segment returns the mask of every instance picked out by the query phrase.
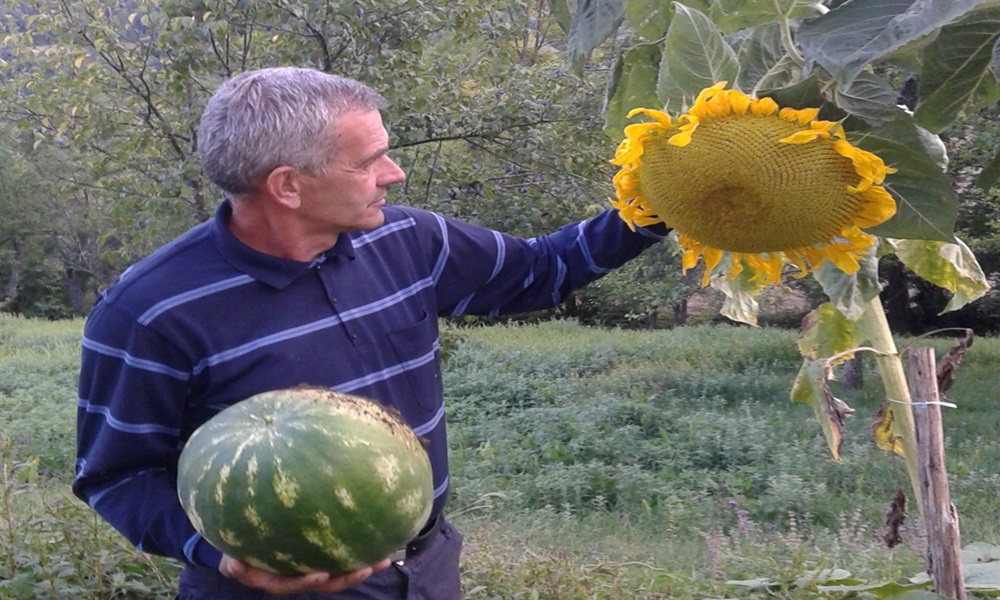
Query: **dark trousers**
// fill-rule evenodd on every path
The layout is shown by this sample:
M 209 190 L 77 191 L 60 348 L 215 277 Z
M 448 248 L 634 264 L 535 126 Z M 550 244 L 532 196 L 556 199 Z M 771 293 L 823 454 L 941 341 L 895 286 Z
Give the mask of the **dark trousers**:
M 459 560 L 462 544 L 462 535 L 445 520 L 440 532 L 426 549 L 415 556 L 407 558 L 402 564 L 394 563 L 387 569 L 373 575 L 358 585 L 345 591 L 333 594 L 310 593 L 279 597 L 288 600 L 459 600 L 461 596 L 459 569 Z M 181 572 L 177 600 L 264 600 L 278 597 L 246 587 L 221 575 L 216 569 L 188 566 Z

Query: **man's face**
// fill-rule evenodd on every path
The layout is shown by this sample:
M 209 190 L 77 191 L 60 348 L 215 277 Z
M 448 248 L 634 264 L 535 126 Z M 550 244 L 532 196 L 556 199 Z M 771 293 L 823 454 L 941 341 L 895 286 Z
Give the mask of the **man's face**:
M 381 208 L 385 204 L 387 186 L 405 181 L 405 173 L 387 156 L 388 136 L 378 111 L 359 110 L 343 114 L 331 129 L 336 150 L 332 161 L 325 173 L 317 176 L 300 173 L 301 214 L 311 226 L 324 233 L 371 230 L 379 226 L 385 221 Z

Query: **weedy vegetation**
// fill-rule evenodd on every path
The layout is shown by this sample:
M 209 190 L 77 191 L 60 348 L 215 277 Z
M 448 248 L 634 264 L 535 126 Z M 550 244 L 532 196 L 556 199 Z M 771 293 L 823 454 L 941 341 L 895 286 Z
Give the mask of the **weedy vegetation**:
M 463 577 L 469 599 L 812 598 L 934 598 L 926 589 L 908 591 L 906 586 L 924 567 L 925 542 L 914 508 L 902 529 L 902 543 L 888 549 L 883 539 L 885 514 L 895 490 L 910 490 L 902 459 L 872 447 L 868 414 L 875 412 L 881 391 L 873 364 L 865 370 L 866 385 L 860 390 L 834 389 L 858 413 L 847 425 L 840 465 L 830 456 L 810 407 L 789 402 L 790 388 L 800 362 L 793 331 L 710 325 L 647 332 L 586 328 L 570 321 L 534 325 L 444 328 L 442 341 L 453 466 L 451 516 L 466 536 Z M 4 416 L 0 455 L 0 598 L 171 598 L 178 564 L 137 552 L 68 492 L 73 470 L 75 387 L 81 321 L 45 322 L 0 315 L 0 410 Z M 1000 449 L 995 366 L 1000 360 L 1000 340 L 979 338 L 969 350 L 947 398 L 959 406 L 944 412 L 947 464 L 964 543 L 980 543 L 991 553 L 1000 543 Z M 972 598 L 994 597 L 1000 588 L 970 588 Z M 921 339 L 944 353 L 950 342 Z

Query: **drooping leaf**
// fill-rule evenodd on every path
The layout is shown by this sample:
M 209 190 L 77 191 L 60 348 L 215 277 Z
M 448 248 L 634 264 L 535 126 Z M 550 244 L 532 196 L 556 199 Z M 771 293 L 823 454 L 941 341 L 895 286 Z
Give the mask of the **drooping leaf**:
M 605 130 L 609 137 L 617 140 L 622 138 L 622 131 L 628 121 L 625 117 L 631 109 L 640 107 L 659 108 L 659 102 L 656 95 L 656 80 L 660 59 L 660 49 L 658 44 L 638 44 L 627 50 L 620 59 L 615 68 L 617 82 L 609 82 L 610 96 L 604 109 L 605 119 Z
M 950 241 L 956 220 L 958 199 L 950 181 L 924 146 L 925 142 L 912 119 L 904 118 L 891 121 L 856 134 L 849 133 L 852 143 L 881 157 L 886 164 L 899 170 L 886 178 L 885 184 L 897 203 L 897 214 L 886 222 L 865 231 L 884 237 Z
M 802 327 L 797 343 L 801 355 L 805 358 L 815 360 L 828 359 L 838 354 L 846 353 L 833 363 L 838 364 L 849 360 L 854 354 L 847 352 L 858 346 L 855 336 L 853 322 L 842 314 L 833 304 L 828 302 L 807 314 L 803 320 Z
M 797 32 L 796 39 L 805 58 L 816 62 L 829 71 L 842 86 L 849 85 L 865 67 L 896 50 L 929 34 L 960 17 L 979 4 L 979 0 L 852 0 L 817 18 L 804 22 Z
M 860 73 L 848 87 L 837 86 L 834 92 L 834 102 L 847 113 L 854 115 L 874 124 L 883 123 L 903 116 L 903 111 L 897 104 L 898 94 L 884 79 L 869 73 Z
M 807 108 L 821 108 L 826 102 L 818 76 L 815 72 L 796 83 L 782 88 L 772 89 L 762 92 L 761 96 L 771 98 L 782 107 L 789 107 L 798 109 Z M 828 118 L 821 109 L 821 118 Z
M 688 105 L 701 90 L 721 81 L 734 82 L 739 69 L 739 65 L 735 52 L 704 13 L 679 3 L 674 2 L 675 13 L 664 41 L 663 54 L 657 84 L 657 96 L 669 112 L 678 112 Z
M 967 349 L 972 344 L 973 338 L 973 333 L 971 329 L 966 329 L 964 334 L 955 345 L 950 348 L 941 358 L 937 360 L 937 381 L 939 393 L 943 395 L 954 383 L 956 371 L 963 360 Z
M 863 315 L 870 300 L 878 295 L 880 288 L 878 277 L 878 263 L 873 250 L 859 260 L 860 269 L 854 273 L 848 275 L 826 260 L 813 274 L 815 279 L 821 286 L 835 308 L 849 320 L 856 320 Z
M 746 28 L 773 23 L 789 18 L 798 18 L 814 16 L 820 13 L 815 0 L 714 0 L 708 14 L 712 20 L 723 33 L 729 34 Z
M 815 416 L 822 430 L 830 451 L 837 462 L 842 462 L 839 451 L 843 441 L 843 420 L 853 414 L 854 410 L 832 394 L 828 384 L 828 372 L 822 362 L 809 359 L 805 359 L 792 388 L 791 401 L 807 404 L 813 407 Z
M 577 73 L 582 73 L 584 62 L 591 51 L 615 33 L 625 17 L 624 9 L 621 0 L 579 0 L 576 12 L 573 17 L 567 42 L 568 60 Z
M 989 11 L 977 12 L 958 22 L 942 28 L 938 38 L 922 52 L 923 67 L 920 75 L 918 93 L 919 101 L 914 114 L 916 121 L 932 132 L 939 132 L 960 117 L 979 89 L 985 85 L 987 96 L 1000 92 L 991 69 L 991 64 L 994 45 L 1000 40 L 1000 8 Z M 990 103 L 1000 99 L 999 95 L 993 98 L 985 98 L 979 101 Z
M 880 449 L 888 452 L 892 452 L 904 456 L 904 449 L 898 437 L 894 432 L 894 413 L 893 405 L 887 401 L 883 401 L 878 410 L 873 417 L 871 427 L 872 435 L 875 445 Z
M 981 297 L 991 288 L 975 256 L 964 242 L 956 238 L 950 243 L 937 241 L 917 240 L 894 240 L 895 254 L 907 267 L 920 277 L 953 293 L 953 297 L 942 312 L 956 310 Z
M 906 512 L 905 507 L 906 501 L 906 497 L 902 490 L 897 490 L 890 502 L 889 508 L 886 512 L 883 539 L 888 547 L 892 548 L 902 543 L 901 529 L 906 519 Z
M 758 321 L 759 306 L 756 297 L 764 287 L 760 282 L 751 281 L 752 275 L 750 269 L 746 269 L 730 280 L 721 276 L 715 276 L 710 279 L 710 284 L 712 288 L 720 290 L 726 296 L 720 314 L 732 320 L 756 326 Z
M 756 27 L 749 31 L 738 52 L 739 72 L 736 82 L 736 88 L 748 94 L 758 96 L 760 90 L 769 90 L 790 85 L 798 69 L 787 53 L 782 42 L 780 26 L 773 23 Z

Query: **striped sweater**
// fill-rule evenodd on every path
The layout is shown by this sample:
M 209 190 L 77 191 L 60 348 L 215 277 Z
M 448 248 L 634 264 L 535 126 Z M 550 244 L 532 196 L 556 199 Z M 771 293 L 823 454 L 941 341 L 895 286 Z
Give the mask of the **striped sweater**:
M 215 568 L 222 556 L 196 533 L 176 499 L 176 462 L 191 432 L 223 408 L 258 393 L 307 383 L 372 398 L 396 408 L 416 433 L 426 439 L 434 475 L 434 516 L 442 511 L 449 487 L 437 316 L 466 314 L 494 315 L 554 307 L 569 293 L 626 262 L 663 237 L 646 230 L 631 232 L 612 210 L 534 239 L 520 239 L 412 208 L 385 207 L 385 223 L 373 231 L 339 235 L 336 245 L 308 264 L 259 253 L 239 242 L 226 228 L 231 206 L 223 201 L 214 219 L 197 226 L 127 270 L 99 299 L 87 320 L 83 338 L 78 404 L 77 460 L 73 491 L 141 550 Z

